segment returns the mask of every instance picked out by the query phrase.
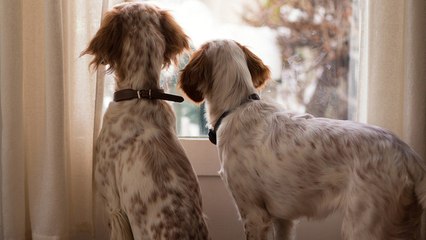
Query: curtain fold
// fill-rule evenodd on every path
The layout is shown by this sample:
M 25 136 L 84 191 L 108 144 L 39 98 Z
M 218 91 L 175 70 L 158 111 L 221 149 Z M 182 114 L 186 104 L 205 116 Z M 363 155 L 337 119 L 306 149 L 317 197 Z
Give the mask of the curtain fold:
M 66 169 L 67 157 L 65 153 L 65 140 L 64 111 L 68 110 L 64 103 L 64 79 L 62 27 L 61 1 L 32 1 L 24 3 L 23 8 L 23 54 L 24 58 L 23 65 L 23 92 L 25 145 L 24 149 L 25 155 L 28 185 L 27 199 L 28 198 L 30 226 L 26 226 L 31 230 L 33 239 L 43 239 L 43 237 L 60 236 L 65 236 L 67 232 L 69 207 L 68 200 L 68 182 Z
M 23 95 L 21 90 L 23 86 L 22 79 L 22 63 L 23 59 L 22 54 L 22 34 L 21 30 L 22 20 L 22 4 L 20 1 L 14 2 L 0 1 L 0 70 L 1 126 L 1 187 L 0 191 L 1 201 L 1 223 L 0 228 L 3 239 L 25 239 L 26 230 L 25 226 L 26 208 L 26 186 L 24 148 L 23 115 Z
M 406 1 L 406 9 L 405 13 L 407 17 L 405 28 L 405 55 L 404 59 L 406 68 L 404 76 L 406 80 L 404 87 L 404 106 L 406 106 L 402 114 L 405 116 L 403 124 L 403 138 L 422 156 L 426 159 L 426 27 L 426 1 L 422 0 L 414 0 L 412 1 Z
M 361 1 L 362 15 L 362 20 L 360 64 L 360 91 L 358 96 L 359 102 L 359 120 L 384 127 L 391 130 L 409 144 L 422 156 L 426 159 L 426 75 L 425 71 L 426 61 L 426 36 L 424 27 L 426 23 L 426 2 L 422 0 L 403 1 L 391 0 L 368 0 Z
M 88 71 L 89 57 L 79 58 L 80 53 L 99 27 L 102 2 L 79 0 L 73 1 L 57 0 L 10 1 L 0 0 L 0 82 L 1 86 L 0 95 L 1 132 L 0 151 L 1 156 L 0 201 L 0 239 L 93 239 L 92 194 L 92 152 L 93 126 L 96 86 L 96 74 Z

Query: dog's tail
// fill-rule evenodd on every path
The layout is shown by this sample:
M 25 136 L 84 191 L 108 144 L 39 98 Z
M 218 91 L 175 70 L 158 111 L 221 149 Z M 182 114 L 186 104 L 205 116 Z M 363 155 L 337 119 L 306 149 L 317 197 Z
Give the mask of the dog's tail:
M 418 202 L 421 206 L 423 210 L 421 219 L 420 228 L 420 232 L 421 238 L 418 239 L 426 239 L 426 163 L 417 153 L 413 152 L 412 157 L 412 159 L 417 163 L 415 164 L 410 164 L 411 166 L 410 172 L 415 179 L 415 194 L 417 198 Z
M 416 184 L 415 189 L 415 191 L 418 201 L 422 207 L 423 211 L 421 221 L 421 225 L 420 223 L 421 229 L 421 234 L 422 238 L 419 239 L 426 239 L 426 174 L 423 174 L 423 175 Z
M 118 210 L 111 213 L 110 221 L 111 227 L 111 240 L 134 240 L 129 220 L 125 212 L 121 210 Z
M 415 189 L 415 193 L 420 204 L 423 210 L 422 217 L 421 216 L 420 231 L 421 239 L 426 239 L 426 174 L 424 174 L 420 180 L 416 183 Z

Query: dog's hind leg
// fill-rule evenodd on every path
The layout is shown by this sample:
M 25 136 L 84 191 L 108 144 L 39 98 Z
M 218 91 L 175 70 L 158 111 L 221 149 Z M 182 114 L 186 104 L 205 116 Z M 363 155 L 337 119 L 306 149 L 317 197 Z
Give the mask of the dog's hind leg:
M 293 221 L 284 219 L 275 219 L 273 220 L 274 226 L 274 240 L 291 240 L 295 239 L 295 225 Z
M 349 209 L 345 212 L 342 225 L 342 229 L 343 239 L 348 240 L 370 240 L 387 239 L 380 235 L 382 232 L 380 228 L 382 224 L 380 218 L 384 217 L 375 211 L 371 211 L 372 208 L 361 204 L 361 207 L 356 209 Z M 377 225 L 375 226 L 376 222 L 377 220 Z
M 417 197 L 418 202 L 419 202 L 423 209 L 422 218 L 421 216 L 420 232 L 421 238 L 419 239 L 426 239 L 426 176 L 423 175 L 420 179 L 416 184 L 415 188 L 415 192 Z
M 130 224 L 129 219 L 125 211 L 120 207 L 118 195 L 113 192 L 113 190 L 109 188 L 104 192 L 108 193 L 106 198 L 106 206 L 109 216 L 109 224 L 111 232 L 110 235 L 110 240 L 134 240 Z
M 421 207 L 416 200 L 414 195 L 412 186 L 408 186 L 404 187 L 394 187 L 394 192 L 382 186 L 382 191 L 373 188 L 369 191 L 376 191 L 363 195 L 353 195 L 349 201 L 343 218 L 342 232 L 346 240 L 376 240 L 380 239 L 393 240 L 400 240 L 417 239 L 419 225 L 422 211 Z
M 253 205 L 247 206 L 243 207 L 239 206 L 240 214 L 243 221 L 246 236 L 246 240 L 267 240 L 268 233 L 271 231 L 272 219 L 268 213 L 263 209 L 257 206 Z
M 133 240 L 132 232 L 128 217 L 126 213 L 120 205 L 120 198 L 115 188 L 111 187 L 116 185 L 114 180 L 108 180 L 110 179 L 114 179 L 113 174 L 108 175 L 104 175 L 96 174 L 96 180 L 98 184 L 96 190 L 101 198 L 105 201 L 104 202 L 108 216 L 109 222 L 109 226 L 111 231 L 110 236 L 110 240 Z
M 418 234 L 417 238 L 420 239 L 426 239 L 426 211 L 424 210 L 423 209 L 422 213 L 420 226 L 420 231 L 419 229 Z
M 117 210 L 111 213 L 110 214 L 111 235 L 110 239 L 113 240 L 133 240 L 133 237 L 131 227 L 129 223 L 129 220 L 125 212 L 121 210 Z

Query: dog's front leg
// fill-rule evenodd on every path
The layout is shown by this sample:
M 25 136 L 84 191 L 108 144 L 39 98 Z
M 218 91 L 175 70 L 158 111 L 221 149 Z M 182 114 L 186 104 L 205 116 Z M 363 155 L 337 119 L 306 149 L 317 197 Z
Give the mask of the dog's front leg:
M 272 225 L 272 220 L 269 214 L 263 209 L 256 206 L 251 205 L 250 207 L 240 207 L 240 214 L 243 221 L 246 236 L 246 240 L 267 240 L 267 237 Z
M 274 240 L 291 240 L 295 239 L 295 226 L 294 222 L 292 220 L 280 219 L 274 219 L 273 224 L 274 222 Z

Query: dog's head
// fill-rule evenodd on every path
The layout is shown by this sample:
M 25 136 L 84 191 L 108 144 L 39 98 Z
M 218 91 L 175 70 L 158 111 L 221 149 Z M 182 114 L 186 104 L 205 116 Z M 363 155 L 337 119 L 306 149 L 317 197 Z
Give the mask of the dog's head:
M 246 47 L 232 40 L 215 40 L 217 41 L 208 42 L 203 45 L 194 53 L 186 67 L 182 70 L 179 81 L 179 86 L 191 100 L 197 103 L 203 102 L 206 96 L 210 94 L 214 91 L 240 91 L 243 89 L 234 89 L 241 87 L 261 88 L 270 77 L 270 69 L 264 64 L 260 58 L 253 53 Z M 233 89 L 223 89 L 225 88 L 235 88 Z
M 119 78 L 124 79 L 125 75 L 129 73 L 145 66 L 149 69 L 161 67 L 167 66 L 172 62 L 176 62 L 177 55 L 184 50 L 189 48 L 188 38 L 185 34 L 182 29 L 168 12 L 151 5 L 139 3 L 124 3 L 116 6 L 105 14 L 100 28 L 96 34 L 82 54 L 90 54 L 94 56 L 91 66 L 97 69 L 101 64 L 109 66 L 109 71 L 115 71 Z

